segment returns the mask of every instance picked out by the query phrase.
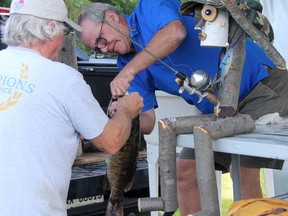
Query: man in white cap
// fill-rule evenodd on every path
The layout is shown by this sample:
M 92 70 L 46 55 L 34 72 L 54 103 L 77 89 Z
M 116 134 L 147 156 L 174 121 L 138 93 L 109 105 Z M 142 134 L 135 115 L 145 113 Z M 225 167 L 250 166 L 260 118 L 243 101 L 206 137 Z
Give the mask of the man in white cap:
M 10 16 L 3 27 L 3 41 L 8 45 L 7 49 L 0 51 L 0 135 L 1 139 L 0 148 L 0 202 L 1 216 L 29 216 L 66 216 L 66 201 L 71 174 L 71 168 L 75 159 L 80 138 L 80 134 L 86 139 L 90 140 L 99 149 L 112 154 L 118 151 L 125 143 L 130 133 L 131 122 L 141 111 L 143 104 L 142 98 L 136 93 L 124 97 L 118 100 L 116 114 L 109 120 L 105 114 L 99 104 L 93 96 L 90 88 L 85 82 L 82 75 L 77 71 L 66 65 L 55 61 L 61 48 L 64 36 L 65 24 L 79 31 L 80 27 L 67 18 L 67 10 L 62 0 L 51 0 L 47 1 L 35 0 L 14 0 L 11 4 Z

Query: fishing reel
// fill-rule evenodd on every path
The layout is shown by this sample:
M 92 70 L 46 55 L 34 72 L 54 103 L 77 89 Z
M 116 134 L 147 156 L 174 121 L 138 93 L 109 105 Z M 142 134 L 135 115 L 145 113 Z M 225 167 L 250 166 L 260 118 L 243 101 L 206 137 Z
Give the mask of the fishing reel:
M 197 94 L 199 97 L 198 103 L 200 103 L 208 94 L 208 92 L 206 90 L 211 87 L 212 81 L 208 74 L 204 71 L 202 70 L 198 70 L 193 73 L 192 74 L 190 78 L 189 78 L 184 74 L 183 73 L 178 71 L 176 75 L 177 77 L 175 81 L 180 86 L 179 91 L 180 95 L 181 94 L 185 91 L 192 95 L 193 94 Z

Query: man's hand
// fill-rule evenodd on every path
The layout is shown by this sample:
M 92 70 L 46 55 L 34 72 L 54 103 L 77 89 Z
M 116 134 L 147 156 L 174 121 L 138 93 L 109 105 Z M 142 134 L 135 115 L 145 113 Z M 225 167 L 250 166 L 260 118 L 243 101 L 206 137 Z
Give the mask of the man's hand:
M 108 121 L 104 129 L 100 135 L 90 140 L 97 148 L 110 154 L 114 154 L 124 145 L 128 138 L 130 134 L 132 119 L 136 118 L 141 113 L 143 106 L 143 98 L 136 92 L 118 99 L 118 100 L 112 103 L 114 108 L 107 108 L 112 109 L 113 115 Z
M 110 84 L 111 94 L 112 94 L 112 98 L 114 98 L 114 99 L 122 96 L 126 93 L 130 86 L 130 82 L 134 79 L 134 75 L 131 73 L 130 73 L 127 71 L 122 70 L 113 80 Z
M 140 114 L 142 110 L 143 106 L 143 98 L 137 93 L 132 93 L 132 94 L 124 96 L 124 98 L 120 98 L 117 100 L 113 101 L 109 104 L 108 111 L 108 115 L 111 119 L 116 113 L 118 108 L 119 110 L 124 109 L 128 110 L 128 111 L 132 117 L 133 118 Z M 119 106 L 118 104 L 119 102 Z
M 117 110 L 117 102 L 115 99 L 114 101 L 112 100 L 109 105 L 108 108 L 108 117 L 111 118 L 114 116 Z
M 113 104 L 112 110 L 113 113 L 113 109 L 114 109 L 114 116 L 116 112 L 120 112 L 125 111 L 123 112 L 128 112 L 131 117 L 134 118 L 138 116 L 141 112 L 144 105 L 143 102 L 143 98 L 139 95 L 140 94 L 135 92 L 118 99 L 117 103 L 116 104 L 116 110 L 114 107 L 115 105 Z

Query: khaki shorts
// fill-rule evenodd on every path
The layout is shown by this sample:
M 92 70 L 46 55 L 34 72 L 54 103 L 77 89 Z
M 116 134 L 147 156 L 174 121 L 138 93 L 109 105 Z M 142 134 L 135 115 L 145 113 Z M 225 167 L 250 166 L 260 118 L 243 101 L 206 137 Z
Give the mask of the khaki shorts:
M 255 120 L 260 117 L 266 114 L 278 112 L 282 116 L 288 115 L 288 70 L 282 70 L 275 68 L 269 71 L 270 75 L 258 83 L 246 97 L 240 102 L 238 107 L 239 113 L 248 114 Z M 240 162 L 242 167 L 257 168 L 265 168 L 282 169 L 284 161 L 280 160 L 270 159 L 258 157 L 240 156 Z M 224 171 L 228 171 L 231 163 L 231 155 L 224 153 L 214 152 L 215 169 Z M 194 149 L 184 148 L 178 157 L 180 159 L 195 159 Z

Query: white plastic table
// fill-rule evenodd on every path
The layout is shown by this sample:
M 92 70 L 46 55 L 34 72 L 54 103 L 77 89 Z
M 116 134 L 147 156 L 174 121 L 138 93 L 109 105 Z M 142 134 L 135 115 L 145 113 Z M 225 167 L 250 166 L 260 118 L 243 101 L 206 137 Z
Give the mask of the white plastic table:
M 233 178 L 233 186 L 234 200 L 240 200 L 240 196 L 239 155 L 243 155 L 261 157 L 279 159 L 288 160 L 288 123 L 283 124 L 265 125 L 257 126 L 255 131 L 250 134 L 237 135 L 235 136 L 222 138 L 217 140 L 213 140 L 213 151 L 220 152 L 228 153 L 232 154 Z M 194 143 L 193 134 L 182 134 L 177 136 L 177 146 L 190 148 L 194 148 Z
M 250 134 L 237 135 L 232 137 L 227 137 L 216 140 L 213 140 L 213 150 L 220 152 L 229 153 L 233 155 L 232 160 L 232 166 L 234 166 L 234 177 L 233 186 L 234 200 L 240 200 L 239 168 L 238 157 L 240 155 L 246 155 L 288 160 L 288 123 L 283 124 L 267 125 L 263 125 L 257 126 L 255 131 Z M 154 144 L 147 143 L 147 156 L 149 167 L 149 173 L 150 195 L 152 197 L 158 197 L 158 168 L 159 146 Z M 177 136 L 177 148 L 185 147 L 190 148 L 194 148 L 194 143 L 193 134 L 182 134 Z

